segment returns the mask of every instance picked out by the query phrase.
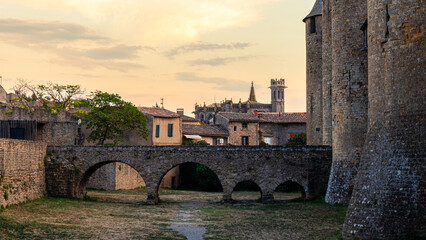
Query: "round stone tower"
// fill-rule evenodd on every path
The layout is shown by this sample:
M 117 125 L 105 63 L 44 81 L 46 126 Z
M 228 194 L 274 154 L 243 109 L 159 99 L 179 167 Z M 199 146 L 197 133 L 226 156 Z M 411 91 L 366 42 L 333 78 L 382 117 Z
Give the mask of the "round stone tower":
M 306 69 L 307 107 L 307 127 L 306 125 L 307 141 L 307 145 L 322 145 L 322 93 L 322 0 L 316 0 L 316 1 L 312 10 L 303 20 L 305 22 L 306 30 L 305 34 L 306 36 L 306 57 L 307 61 L 306 65 Z
M 322 106 L 323 106 L 322 111 L 323 116 L 322 135 L 323 145 L 332 145 L 332 91 L 331 87 L 332 79 L 332 58 L 331 25 L 331 11 L 330 0 L 323 0 L 322 21 L 322 101 L 323 99 Z
M 364 32 L 361 30 L 367 18 L 367 0 L 359 1 L 334 0 L 329 2 L 332 9 L 331 37 L 332 43 L 332 112 L 332 132 L 333 162 L 326 197 L 327 202 L 333 204 L 337 203 L 344 204 L 349 204 L 362 148 L 364 144 L 365 136 L 367 129 L 368 90 L 367 87 L 368 82 L 367 71 L 367 52 L 365 48 L 365 39 Z
M 285 86 L 285 79 L 278 79 L 280 80 L 275 79 L 271 79 L 271 87 L 270 85 L 271 91 L 271 98 L 272 112 L 285 112 L 285 104 L 284 91 L 287 86 Z
M 426 178 L 425 174 L 426 144 L 426 83 L 425 79 L 426 25 L 425 21 L 426 11 L 424 0 L 368 0 L 368 12 L 369 112 L 368 131 L 354 190 L 343 229 L 344 238 L 369 239 L 426 239 L 426 215 L 425 211 L 426 199 Z

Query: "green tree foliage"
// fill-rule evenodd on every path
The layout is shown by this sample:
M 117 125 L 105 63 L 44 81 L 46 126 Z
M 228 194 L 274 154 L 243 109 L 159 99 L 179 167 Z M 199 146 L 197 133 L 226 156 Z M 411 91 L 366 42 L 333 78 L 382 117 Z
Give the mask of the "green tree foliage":
M 213 191 L 222 191 L 222 187 L 220 182 L 215 173 L 207 167 L 203 165 L 196 163 L 185 163 L 180 165 L 180 179 L 181 185 L 180 183 L 179 189 L 190 190 Z
M 305 145 L 307 144 L 306 137 L 306 133 L 299 133 L 301 134 L 297 134 L 292 138 L 290 138 L 286 144 L 287 145 Z
M 88 138 L 87 138 L 89 142 L 95 142 L 100 145 L 104 144 L 106 140 L 112 140 L 114 145 L 124 140 L 122 136 L 125 130 L 134 130 L 138 135 L 147 139 L 148 134 L 148 130 L 146 126 L 146 119 L 143 113 L 138 110 L 133 104 L 124 101 L 119 95 L 106 93 L 106 92 L 97 91 L 92 93 L 92 97 L 87 99 L 87 104 L 93 108 L 86 116 L 83 120 L 83 124 L 87 125 L 91 132 Z
M 197 141 L 192 140 L 194 139 L 190 139 L 184 138 L 182 142 L 182 145 L 191 146 L 205 146 L 209 145 L 205 140 Z

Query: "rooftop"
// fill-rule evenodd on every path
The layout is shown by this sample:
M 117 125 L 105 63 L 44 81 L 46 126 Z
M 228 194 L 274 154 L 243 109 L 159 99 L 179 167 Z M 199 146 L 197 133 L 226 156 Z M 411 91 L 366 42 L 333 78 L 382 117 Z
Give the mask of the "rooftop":
M 322 14 L 322 7 L 323 1 L 321 0 L 316 0 L 316 1 L 313 8 L 309 14 L 303 19 L 303 22 L 307 21 L 305 20 L 312 17 L 323 15 Z
M 219 115 L 227 119 L 232 122 L 232 121 L 253 122 L 258 122 L 259 120 L 259 118 L 254 115 L 250 113 L 240 113 L 224 112 L 220 112 L 216 115 Z
M 182 131 L 184 135 L 198 135 L 202 136 L 219 137 L 228 137 L 229 135 L 228 131 L 224 128 L 218 125 L 193 125 L 183 124 L 182 127 Z
M 196 119 L 195 118 L 184 115 L 182 117 L 182 122 L 200 122 L 200 120 Z
M 151 107 L 138 107 L 137 106 L 138 110 L 147 115 L 150 115 L 155 117 L 168 118 L 179 118 L 180 116 L 179 114 L 163 108 Z
M 294 113 L 258 113 L 258 116 L 261 122 L 270 123 L 306 123 L 307 119 L 307 114 L 304 112 L 296 112 Z

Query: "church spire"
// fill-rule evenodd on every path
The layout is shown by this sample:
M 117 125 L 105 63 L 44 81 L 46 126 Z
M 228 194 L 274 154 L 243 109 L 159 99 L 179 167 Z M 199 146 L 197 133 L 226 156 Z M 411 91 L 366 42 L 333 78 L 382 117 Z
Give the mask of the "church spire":
M 253 82 L 251 84 L 251 88 L 250 92 L 249 101 L 257 102 L 256 100 L 255 93 L 254 89 Z

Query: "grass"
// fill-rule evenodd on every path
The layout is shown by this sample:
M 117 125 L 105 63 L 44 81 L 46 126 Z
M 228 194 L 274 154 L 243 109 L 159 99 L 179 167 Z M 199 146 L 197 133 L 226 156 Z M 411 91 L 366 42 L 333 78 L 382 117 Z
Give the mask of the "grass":
M 146 188 L 131 190 L 107 191 L 88 191 L 88 197 L 84 200 L 46 197 L 10 207 L 0 212 L 0 239 L 185 239 L 185 237 L 169 228 L 171 223 L 178 221 L 178 213 L 185 211 L 191 211 L 201 224 L 208 229 L 203 238 L 207 239 L 339 239 L 347 207 L 343 206 L 331 206 L 320 200 L 309 201 L 287 200 L 298 195 L 283 195 L 284 202 L 266 205 L 252 201 L 245 201 L 234 204 L 220 204 L 222 193 L 214 193 L 190 191 L 180 191 L 168 189 L 160 189 L 161 204 L 154 206 L 145 204 L 146 198 Z M 240 192 L 235 195 L 244 199 L 256 197 L 256 194 Z M 204 205 L 191 204 L 183 205 L 180 202 L 204 202 Z

